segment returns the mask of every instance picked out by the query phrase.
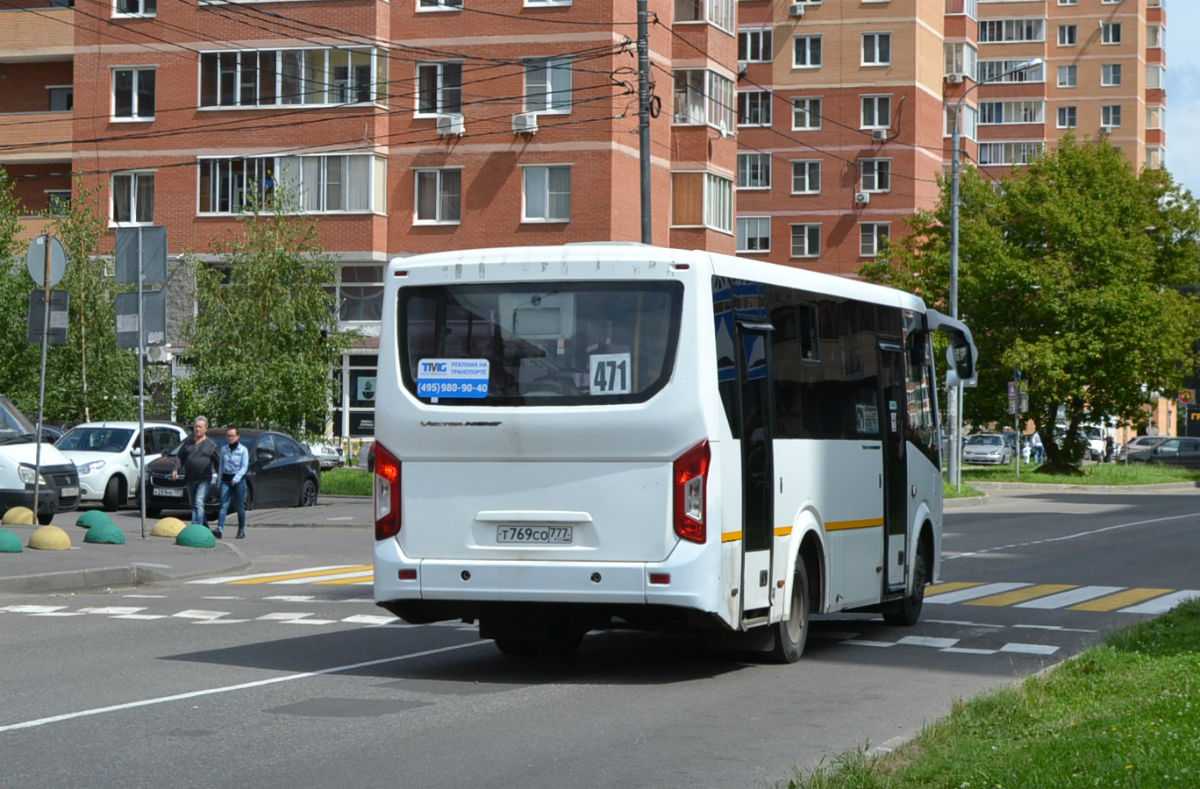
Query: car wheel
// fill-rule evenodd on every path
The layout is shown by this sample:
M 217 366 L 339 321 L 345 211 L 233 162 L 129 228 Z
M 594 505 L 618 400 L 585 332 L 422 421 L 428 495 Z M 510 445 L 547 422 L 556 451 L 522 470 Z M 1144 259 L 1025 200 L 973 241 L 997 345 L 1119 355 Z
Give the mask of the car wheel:
M 246 489 L 243 498 L 243 505 L 245 510 L 248 511 L 252 510 L 254 505 L 254 489 L 247 480 Z
M 922 611 L 926 585 L 929 579 L 928 557 L 923 542 L 917 550 L 914 569 L 913 589 L 901 600 L 895 603 L 891 603 L 883 612 L 885 622 L 890 625 L 909 626 L 916 624 Z
M 311 479 L 305 479 L 301 488 L 298 506 L 305 507 L 312 507 L 317 503 L 318 495 L 318 489 L 315 481 Z
M 798 557 L 796 569 L 792 585 L 791 611 L 786 619 L 772 626 L 774 630 L 774 644 L 770 652 L 770 659 L 777 663 L 793 663 L 799 660 L 804 651 L 809 627 L 809 592 L 807 574 L 802 557 Z
M 115 474 L 107 483 L 103 496 L 102 503 L 103 509 L 110 512 L 117 510 L 121 502 L 122 487 L 121 478 Z
M 39 511 L 36 518 L 39 525 L 47 525 L 51 524 L 54 514 L 51 512 L 41 512 Z
M 146 515 L 149 517 L 156 518 L 160 516 L 162 511 L 162 507 L 148 505 L 146 508 Z

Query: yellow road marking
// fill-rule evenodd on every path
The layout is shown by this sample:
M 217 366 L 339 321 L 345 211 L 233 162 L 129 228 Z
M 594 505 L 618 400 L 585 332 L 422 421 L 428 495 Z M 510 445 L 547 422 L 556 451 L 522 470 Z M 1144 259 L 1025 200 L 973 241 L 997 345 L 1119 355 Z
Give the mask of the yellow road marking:
M 926 587 L 925 595 L 929 596 L 958 590 L 983 585 L 979 582 L 947 582 Z
M 980 598 L 966 602 L 967 605 L 994 606 L 1006 606 L 1070 589 L 1077 588 L 1077 585 L 1053 584 L 1042 584 Z
M 329 570 L 295 573 L 288 573 L 277 575 L 231 581 L 229 585 L 248 585 L 270 583 L 276 581 L 294 579 L 309 578 L 343 574 L 353 572 L 362 572 L 374 569 L 372 565 L 362 565 Z
M 314 585 L 325 585 L 354 584 L 369 580 L 373 581 L 373 573 L 347 578 L 343 578 L 313 581 Z
M 1072 606 L 1067 610 L 1100 611 L 1110 611 L 1138 603 L 1168 593 L 1172 589 L 1144 588 L 1134 588 L 1102 597 Z

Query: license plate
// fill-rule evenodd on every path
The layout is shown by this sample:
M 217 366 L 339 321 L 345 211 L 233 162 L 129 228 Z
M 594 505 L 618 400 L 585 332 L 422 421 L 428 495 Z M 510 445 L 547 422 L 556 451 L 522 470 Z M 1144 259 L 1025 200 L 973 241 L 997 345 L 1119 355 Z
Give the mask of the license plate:
M 544 544 L 571 544 L 573 535 L 573 528 L 569 526 L 500 526 L 497 531 L 497 543 Z
M 182 498 L 184 494 L 184 490 L 181 488 L 166 488 L 157 487 L 153 488 L 153 495 L 160 496 Z
M 78 487 L 71 486 L 67 486 L 60 489 L 60 496 L 65 497 L 71 497 L 76 496 L 80 493 Z

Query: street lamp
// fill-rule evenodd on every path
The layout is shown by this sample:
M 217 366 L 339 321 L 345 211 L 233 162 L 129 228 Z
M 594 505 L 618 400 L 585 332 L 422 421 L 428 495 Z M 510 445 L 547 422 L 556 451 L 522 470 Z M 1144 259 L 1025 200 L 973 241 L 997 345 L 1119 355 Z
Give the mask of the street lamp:
M 951 228 L 949 300 L 951 317 L 958 319 L 959 218 L 960 198 L 960 149 L 961 145 L 960 120 L 962 106 L 969 93 L 984 84 L 998 81 L 1011 74 L 1040 66 L 1044 60 L 1035 57 L 988 79 L 978 81 L 963 91 L 954 104 L 951 129 L 952 145 L 950 221 Z M 957 489 L 961 489 L 961 414 L 962 384 L 959 380 L 949 399 L 948 419 L 951 437 L 949 474 L 951 482 Z

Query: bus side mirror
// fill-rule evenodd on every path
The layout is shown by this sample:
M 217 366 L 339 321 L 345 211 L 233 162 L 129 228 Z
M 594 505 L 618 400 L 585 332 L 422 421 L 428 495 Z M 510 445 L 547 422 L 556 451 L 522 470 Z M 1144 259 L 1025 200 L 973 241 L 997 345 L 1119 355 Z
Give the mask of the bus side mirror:
M 950 341 L 946 353 L 948 367 L 947 376 L 947 383 L 950 387 L 960 383 L 973 384 L 976 377 L 975 361 L 971 345 L 964 335 L 959 332 L 952 331 L 948 333 Z

